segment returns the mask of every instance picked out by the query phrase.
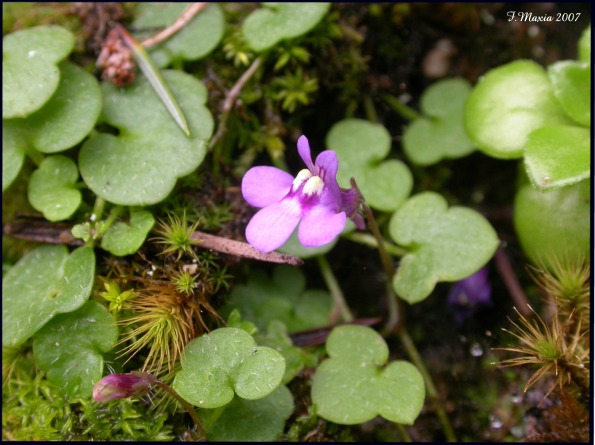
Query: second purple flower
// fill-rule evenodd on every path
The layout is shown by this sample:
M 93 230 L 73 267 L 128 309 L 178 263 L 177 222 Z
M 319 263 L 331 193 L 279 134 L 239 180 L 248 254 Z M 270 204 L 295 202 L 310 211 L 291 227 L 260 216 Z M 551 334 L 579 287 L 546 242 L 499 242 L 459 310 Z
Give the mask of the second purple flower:
M 355 189 L 341 190 L 336 179 L 338 160 L 335 152 L 331 150 L 321 152 L 313 164 L 307 137 L 301 136 L 298 140 L 298 151 L 307 168 L 300 171 L 295 178 L 286 172 L 274 167 L 266 166 L 252 167 L 245 175 L 242 181 L 242 194 L 250 205 L 263 208 L 253 216 L 246 229 L 246 239 L 256 249 L 264 253 L 273 251 L 284 244 L 298 225 L 298 239 L 305 247 L 318 247 L 329 243 L 343 231 L 347 216 L 351 218 L 359 228 L 363 228 L 363 218 L 357 213 L 360 196 Z

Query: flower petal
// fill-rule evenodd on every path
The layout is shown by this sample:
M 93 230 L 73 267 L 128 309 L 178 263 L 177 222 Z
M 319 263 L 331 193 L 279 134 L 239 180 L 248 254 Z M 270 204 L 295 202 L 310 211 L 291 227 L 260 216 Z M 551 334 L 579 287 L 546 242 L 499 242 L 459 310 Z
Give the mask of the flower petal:
M 271 252 L 284 244 L 291 235 L 300 220 L 302 209 L 297 199 L 284 199 L 284 200 L 266 207 L 256 213 L 246 227 L 246 238 L 249 244 L 259 251 L 265 253 Z
M 289 191 L 294 178 L 286 172 L 274 167 L 266 166 L 254 167 L 247 171 L 242 180 L 241 188 L 244 199 L 251 205 L 255 207 L 266 207 L 281 200 Z
M 341 202 L 341 197 L 340 188 L 336 179 L 336 176 L 338 168 L 338 159 L 336 153 L 331 150 L 327 150 L 320 153 L 316 158 L 315 167 L 316 172 L 320 174 L 326 186 L 328 187 L 332 194 L 334 199 L 340 208 Z
M 298 140 L 297 144 L 298 146 L 298 151 L 302 159 L 310 171 L 314 173 L 314 165 L 312 161 L 310 148 L 308 140 L 303 134 Z
M 341 233 L 345 226 L 346 222 L 346 216 L 345 212 L 336 213 L 327 207 L 320 205 L 314 207 L 303 216 L 298 229 L 298 238 L 305 247 L 318 247 L 329 243 Z

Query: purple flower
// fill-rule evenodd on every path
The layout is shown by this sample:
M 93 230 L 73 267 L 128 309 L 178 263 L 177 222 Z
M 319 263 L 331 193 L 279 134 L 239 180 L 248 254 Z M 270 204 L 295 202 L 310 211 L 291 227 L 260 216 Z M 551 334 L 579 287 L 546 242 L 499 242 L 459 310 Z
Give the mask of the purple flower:
M 329 243 L 341 233 L 345 226 L 347 217 L 351 218 L 360 229 L 364 227 L 362 216 L 357 213 L 360 200 L 359 194 L 356 189 L 341 190 L 336 179 L 338 160 L 335 152 L 331 150 L 324 151 L 317 156 L 315 163 L 312 162 L 309 143 L 304 135 L 298 139 L 298 152 L 308 168 L 301 170 L 295 178 L 283 171 L 274 167 L 265 166 L 253 167 L 245 175 L 242 181 L 242 194 L 250 205 L 263 208 L 253 216 L 246 229 L 246 239 L 255 249 L 265 253 L 275 250 L 286 242 L 298 224 L 298 238 L 305 247 L 317 247 Z
M 95 401 L 103 403 L 118 399 L 134 396 L 139 396 L 145 394 L 150 388 L 155 379 L 151 375 L 141 372 L 133 372 L 126 374 L 109 374 L 96 383 L 93 389 L 93 397 Z
M 466 319 L 473 315 L 479 306 L 491 304 L 491 286 L 488 280 L 488 266 L 485 266 L 477 272 L 467 278 L 456 283 L 452 286 L 447 298 L 447 302 L 454 310 L 454 315 L 457 322 L 461 323 Z

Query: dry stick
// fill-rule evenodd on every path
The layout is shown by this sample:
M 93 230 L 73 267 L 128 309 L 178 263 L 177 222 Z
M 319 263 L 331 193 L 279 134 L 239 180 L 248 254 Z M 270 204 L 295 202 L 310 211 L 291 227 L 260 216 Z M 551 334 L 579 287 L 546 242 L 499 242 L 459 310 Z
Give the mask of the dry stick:
M 503 250 L 500 247 L 495 254 L 495 263 L 500 275 L 502 278 L 520 314 L 526 317 L 530 316 L 532 313 L 529 307 L 529 304 L 526 296 L 520 285 L 516 275 L 513 270 L 509 260 Z
M 253 248 L 250 244 L 226 238 L 213 235 L 198 231 L 195 231 L 191 236 L 192 240 L 196 241 L 196 246 L 202 248 L 209 249 L 226 254 L 267 262 L 282 264 L 288 264 L 297 267 L 301 266 L 303 262 L 300 258 L 293 256 L 276 252 L 262 253 Z
M 141 44 L 144 48 L 149 48 L 166 40 L 169 38 L 181 29 L 194 18 L 194 16 L 204 9 L 209 6 L 209 2 L 196 2 L 187 7 L 176 20 L 172 25 L 166 28 L 157 34 L 144 40 Z
M 226 124 L 230 113 L 243 87 L 254 74 L 262 62 L 262 57 L 257 57 L 232 88 L 229 92 L 223 104 L 221 114 L 220 113 L 218 128 L 216 133 L 211 140 L 209 144 L 209 150 L 212 150 L 215 145 L 224 134 L 226 130 Z
M 410 359 L 416 366 L 422 375 L 428 395 L 436 403 L 436 413 L 448 442 L 456 442 L 456 437 L 445 410 L 439 399 L 439 395 L 432 378 L 423 361 L 415 345 L 411 339 L 403 322 L 402 317 L 399 319 L 399 309 L 398 305 L 400 301 L 395 294 L 391 284 L 392 279 L 394 275 L 394 268 L 391 260 L 384 246 L 384 241 L 381 235 L 373 214 L 371 210 L 366 204 L 362 196 L 362 206 L 372 232 L 376 238 L 380 257 L 387 275 L 387 288 L 389 308 L 389 319 L 384 329 L 386 335 L 396 331 L 398 336 Z M 355 180 L 351 177 L 351 183 L 352 187 L 359 191 Z

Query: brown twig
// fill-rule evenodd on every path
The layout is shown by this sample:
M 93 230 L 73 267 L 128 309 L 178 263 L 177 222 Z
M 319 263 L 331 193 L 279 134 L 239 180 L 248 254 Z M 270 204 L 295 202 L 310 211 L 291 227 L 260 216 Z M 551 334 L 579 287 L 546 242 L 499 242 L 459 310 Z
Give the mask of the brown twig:
M 232 88 L 227 95 L 223 104 L 219 119 L 218 128 L 216 133 L 211 140 L 209 145 L 209 149 L 212 150 L 215 145 L 223 136 L 226 130 L 226 124 L 230 113 L 243 87 L 254 74 L 262 62 L 262 57 L 257 57 Z
M 196 2 L 187 7 L 180 15 L 172 25 L 164 29 L 157 34 L 144 40 L 141 44 L 144 48 L 149 48 L 158 44 L 168 39 L 185 26 L 202 10 L 209 6 L 209 2 Z
M 202 248 L 211 249 L 226 254 L 267 262 L 282 264 L 288 264 L 296 267 L 300 266 L 304 263 L 300 258 L 293 256 L 276 252 L 262 253 L 258 251 L 248 244 L 243 242 L 233 240 L 205 233 L 196 230 L 190 238 L 199 242 L 195 245 Z
M 508 258 L 502 249 L 500 247 L 496 252 L 494 257 L 496 266 L 514 302 L 515 306 L 521 315 L 527 317 L 531 315 L 531 312 L 528 301 Z

